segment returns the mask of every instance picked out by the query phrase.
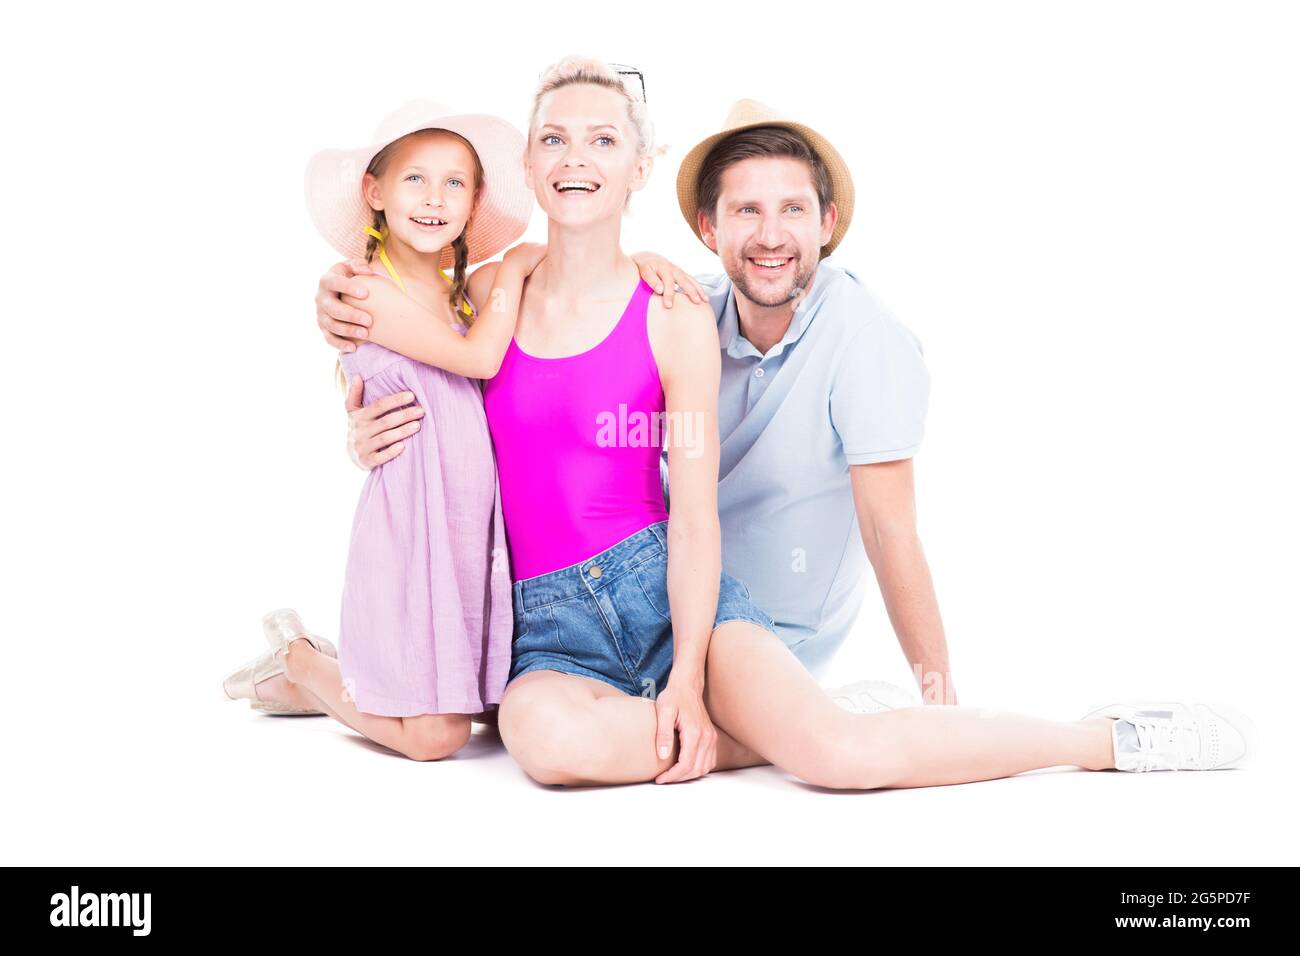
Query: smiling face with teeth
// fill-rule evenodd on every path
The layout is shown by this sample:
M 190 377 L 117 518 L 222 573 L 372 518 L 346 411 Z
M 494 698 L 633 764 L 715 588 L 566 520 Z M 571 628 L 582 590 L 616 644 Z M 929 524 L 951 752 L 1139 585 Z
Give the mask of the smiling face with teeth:
M 426 130 L 410 134 L 392 143 L 377 155 L 363 181 L 363 194 L 372 209 L 381 210 L 390 233 L 389 246 L 399 244 L 421 254 L 437 254 L 464 232 L 473 209 L 481 173 L 476 154 L 457 137 L 444 131 Z
M 712 215 L 702 208 L 698 214 L 703 241 L 717 253 L 736 290 L 757 305 L 770 308 L 785 305 L 807 293 L 821 258 L 821 247 L 828 242 L 838 216 L 833 202 L 822 212 L 808 162 L 784 156 L 759 156 L 735 162 L 722 173 L 720 193 Z
M 575 226 L 620 217 L 631 193 L 644 187 L 652 165 L 652 158 L 638 155 L 636 134 L 629 121 L 626 99 L 611 89 L 580 82 L 551 91 L 540 101 L 525 160 L 525 176 L 539 203 L 554 224 Z

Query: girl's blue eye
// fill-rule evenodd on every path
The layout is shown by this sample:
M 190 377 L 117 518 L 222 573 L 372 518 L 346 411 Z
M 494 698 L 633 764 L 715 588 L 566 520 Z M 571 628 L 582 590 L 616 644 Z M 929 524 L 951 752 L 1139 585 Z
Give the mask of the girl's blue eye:
M 420 180 L 422 177 L 418 174 L 411 174 L 406 177 L 406 181 Z
M 464 184 L 461 180 L 453 178 L 449 180 L 449 184 L 453 183 L 459 186 L 464 186 Z

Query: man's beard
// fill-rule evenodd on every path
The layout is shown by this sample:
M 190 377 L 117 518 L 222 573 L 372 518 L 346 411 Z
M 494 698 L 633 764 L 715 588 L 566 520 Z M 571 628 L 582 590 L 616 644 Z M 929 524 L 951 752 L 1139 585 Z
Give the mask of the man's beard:
M 790 284 L 784 291 L 776 290 L 760 294 L 750 286 L 745 268 L 749 257 L 743 255 L 728 273 L 737 291 L 756 304 L 765 307 L 776 307 L 800 299 L 816 273 L 816 266 L 806 267 L 804 257 L 800 255 L 794 259 L 794 272 L 791 277 Z M 760 255 L 754 258 L 764 258 Z

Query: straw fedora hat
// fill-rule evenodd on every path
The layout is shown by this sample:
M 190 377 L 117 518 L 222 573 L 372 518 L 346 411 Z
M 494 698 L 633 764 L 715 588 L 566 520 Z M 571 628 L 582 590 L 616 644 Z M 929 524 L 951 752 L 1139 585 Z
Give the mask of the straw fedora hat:
M 733 105 L 721 131 L 706 138 L 687 153 L 682 162 L 677 177 L 677 190 L 680 208 L 693 232 L 703 241 L 698 224 L 698 202 L 697 189 L 700 172 L 709 153 L 717 143 L 734 132 L 761 126 L 779 126 L 795 132 L 804 138 L 828 170 L 831 183 L 831 197 L 837 208 L 838 217 L 829 242 L 821 248 L 821 258 L 830 255 L 846 233 L 852 218 L 854 199 L 854 188 L 847 164 L 826 138 L 806 125 L 783 118 L 771 108 L 754 100 L 742 99 Z
M 507 121 L 490 115 L 459 113 L 435 101 L 422 100 L 409 102 L 382 120 L 369 145 L 351 149 L 324 149 L 308 162 L 305 180 L 306 203 L 313 223 L 328 242 L 347 258 L 364 258 L 367 241 L 366 228 L 373 224 L 373 212 L 361 193 L 364 173 L 376 154 L 388 144 L 412 132 L 428 128 L 446 129 L 465 137 L 477 153 L 484 172 L 483 191 L 467 228 L 468 258 L 471 263 L 490 259 L 524 234 L 535 200 L 524 179 L 522 164 L 525 142 L 523 135 Z M 443 251 L 440 266 L 445 269 L 454 266 L 454 254 L 449 247 Z

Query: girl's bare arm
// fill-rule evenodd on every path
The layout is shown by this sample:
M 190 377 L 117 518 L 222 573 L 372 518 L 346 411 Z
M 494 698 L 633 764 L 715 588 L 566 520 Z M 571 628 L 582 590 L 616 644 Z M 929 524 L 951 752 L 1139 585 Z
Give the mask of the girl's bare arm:
M 375 276 L 359 276 L 351 281 L 364 284 L 369 293 L 363 301 L 345 295 L 341 298 L 345 304 L 364 308 L 372 316 L 373 322 L 367 339 L 406 356 L 466 377 L 489 378 L 496 374 L 511 339 L 517 319 L 524 281 L 545 255 L 545 245 L 523 244 L 510 249 L 501 263 L 483 267 L 470 278 L 470 298 L 480 306 L 477 318 L 463 337 L 444 317 L 436 314 L 405 294 L 388 279 Z M 489 276 L 492 283 L 485 293 L 481 292 Z M 484 278 L 474 281 L 483 272 Z

